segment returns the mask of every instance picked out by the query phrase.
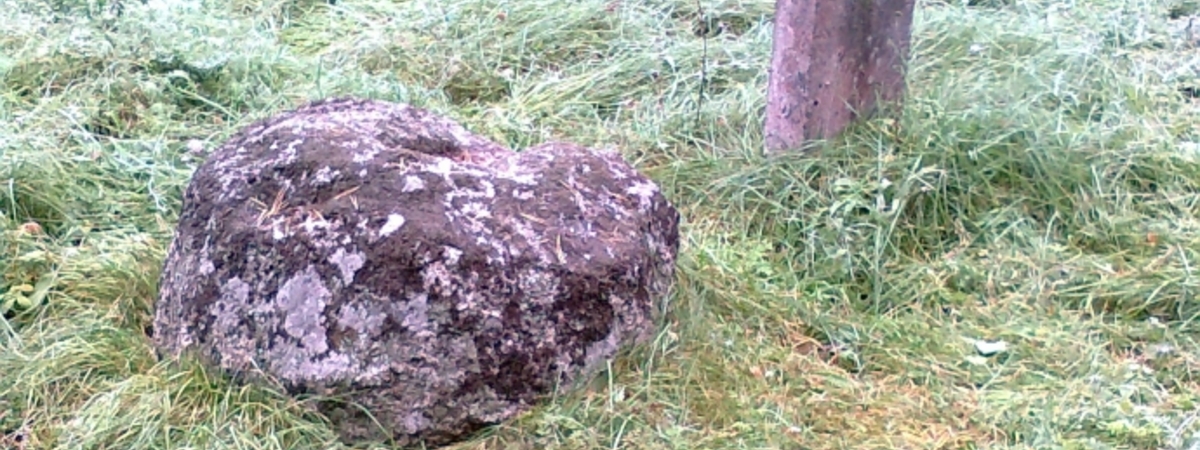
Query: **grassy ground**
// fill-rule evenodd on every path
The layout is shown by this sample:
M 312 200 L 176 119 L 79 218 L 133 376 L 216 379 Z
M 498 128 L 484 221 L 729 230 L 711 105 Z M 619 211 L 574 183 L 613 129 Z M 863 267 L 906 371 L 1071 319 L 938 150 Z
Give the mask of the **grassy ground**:
M 1200 448 L 1200 323 L 1200 278 L 1200 139 L 1198 57 L 1186 19 L 1197 6 L 1185 1 L 1144 0 L 923 2 L 917 14 L 911 95 L 899 121 L 869 121 L 826 147 L 824 159 L 759 158 L 772 0 L 702 0 L 703 18 L 694 0 L 337 0 L 147 0 L 0 0 L 0 309 L 0 436 L 0 449 L 340 449 L 322 418 L 265 389 L 238 387 L 192 364 L 182 368 L 157 363 L 143 334 L 180 197 L 200 145 L 213 146 L 240 125 L 311 98 L 351 94 L 408 102 L 453 116 L 479 132 L 516 147 L 559 138 L 597 146 L 616 145 L 663 186 L 686 217 L 685 241 L 672 317 L 655 343 L 623 357 L 587 392 L 565 396 L 456 448 L 763 449 L 1117 449 Z M 1009 349 L 990 358 L 976 354 L 975 339 L 1004 340 Z M 708 80 L 704 102 L 696 101 L 703 66 Z

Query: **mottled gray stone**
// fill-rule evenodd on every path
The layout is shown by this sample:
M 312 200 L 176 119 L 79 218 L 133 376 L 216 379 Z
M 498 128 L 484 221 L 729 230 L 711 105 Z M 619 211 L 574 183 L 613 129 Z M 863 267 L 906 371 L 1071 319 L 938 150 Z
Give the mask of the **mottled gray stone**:
M 657 301 L 670 292 L 678 246 L 678 214 L 653 183 L 615 154 L 564 143 L 547 143 L 517 152 L 472 134 L 454 122 L 411 106 L 341 97 L 313 103 L 253 124 L 230 138 L 198 168 L 186 190 L 181 216 L 162 274 L 153 332 L 154 344 L 164 358 L 187 353 L 244 381 L 276 380 L 293 395 L 339 396 L 352 402 L 321 401 L 317 407 L 348 441 L 394 439 L 399 445 L 452 443 L 522 412 L 556 389 L 577 386 L 623 347 L 650 338 L 658 315 Z

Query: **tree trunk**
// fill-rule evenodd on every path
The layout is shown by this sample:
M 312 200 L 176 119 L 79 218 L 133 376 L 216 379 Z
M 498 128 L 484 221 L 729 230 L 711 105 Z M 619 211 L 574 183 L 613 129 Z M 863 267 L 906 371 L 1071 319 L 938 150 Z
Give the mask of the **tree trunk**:
M 806 140 L 830 138 L 838 134 L 858 116 L 872 113 L 880 105 L 876 102 L 892 103 L 901 101 L 905 88 L 903 69 L 909 50 L 914 0 L 777 0 L 775 14 L 773 44 L 765 126 L 765 144 L 768 153 L 799 150 Z

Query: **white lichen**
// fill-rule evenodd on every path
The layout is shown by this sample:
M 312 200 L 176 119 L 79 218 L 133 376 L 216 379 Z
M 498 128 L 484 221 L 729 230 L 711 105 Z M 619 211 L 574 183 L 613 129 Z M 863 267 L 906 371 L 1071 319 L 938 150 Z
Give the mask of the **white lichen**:
M 379 231 L 381 237 L 385 237 L 390 235 L 401 228 L 405 223 L 406 219 L 402 215 L 396 214 L 389 214 L 386 221 Z
M 330 257 L 330 262 L 337 266 L 342 276 L 343 282 L 347 285 L 352 283 L 357 270 L 363 267 L 365 263 L 365 255 L 357 252 L 353 253 L 349 253 L 343 248 L 338 248 Z
M 402 192 L 408 193 L 417 191 L 421 190 L 425 188 L 425 184 L 423 180 L 419 177 L 413 175 L 409 175 L 404 177 L 404 183 L 402 187 Z

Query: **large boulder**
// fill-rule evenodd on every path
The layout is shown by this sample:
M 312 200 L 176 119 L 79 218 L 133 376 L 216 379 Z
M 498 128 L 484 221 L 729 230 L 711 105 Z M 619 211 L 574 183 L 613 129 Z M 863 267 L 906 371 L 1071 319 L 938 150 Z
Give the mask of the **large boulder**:
M 614 153 L 563 143 L 547 143 L 517 152 L 472 134 L 454 122 L 415 107 L 365 99 L 339 98 L 315 102 L 246 127 L 214 151 L 192 176 L 162 275 L 152 341 L 164 358 L 188 354 L 239 379 L 278 382 L 291 393 L 343 398 L 316 403 L 346 441 L 392 439 L 398 444 L 446 445 L 521 413 L 552 391 L 579 385 L 621 349 L 650 337 L 674 279 L 679 216 L 655 185 Z

